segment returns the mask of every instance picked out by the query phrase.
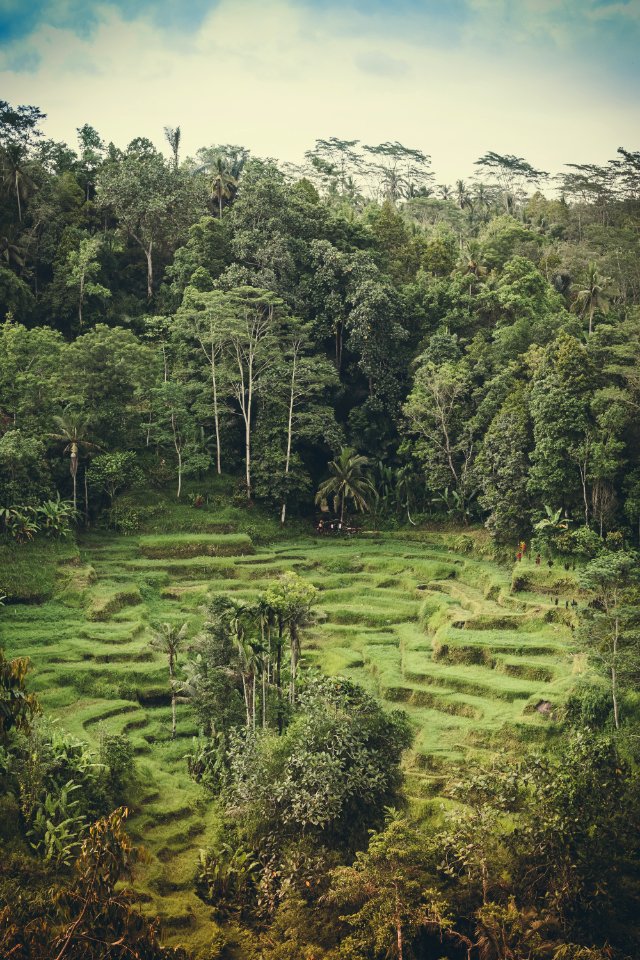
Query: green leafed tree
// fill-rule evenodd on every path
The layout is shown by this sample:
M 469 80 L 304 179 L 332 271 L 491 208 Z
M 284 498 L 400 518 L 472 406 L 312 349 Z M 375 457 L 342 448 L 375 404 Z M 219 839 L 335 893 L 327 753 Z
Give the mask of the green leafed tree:
M 67 258 L 66 266 L 67 270 L 66 285 L 75 290 L 77 298 L 79 328 L 82 330 L 83 324 L 83 308 L 87 297 L 96 297 L 100 299 L 106 299 L 111 297 L 111 291 L 103 285 L 96 282 L 101 270 L 99 255 L 102 244 L 102 240 L 99 236 L 82 238 L 78 249 L 71 251 Z
M 455 493 L 458 512 L 465 520 L 474 493 L 473 464 L 475 458 L 476 446 L 470 414 L 469 396 L 470 386 L 469 372 L 463 363 L 446 362 L 438 364 L 424 356 L 416 369 L 413 385 L 403 409 L 407 435 L 415 439 L 414 454 L 423 466 L 428 487 L 435 494 L 452 489 Z
M 528 528 L 529 504 L 527 481 L 529 467 L 528 456 L 532 441 L 526 388 L 520 385 L 509 395 L 487 428 L 476 464 L 476 474 L 482 487 L 482 493 L 479 499 L 481 506 L 490 512 L 486 524 L 499 538 L 514 541 Z
M 582 614 L 581 635 L 594 660 L 608 677 L 616 729 L 620 727 L 620 705 L 625 686 L 640 668 L 640 574 L 637 555 L 625 551 L 615 552 L 605 551 L 587 564 L 580 574 L 580 584 L 591 595 L 591 603 Z
M 161 154 L 146 141 L 137 140 L 131 143 L 124 154 L 105 162 L 98 175 L 97 192 L 99 203 L 114 214 L 117 225 L 143 252 L 146 264 L 147 299 L 151 301 L 154 291 L 154 265 L 157 258 L 173 247 L 186 235 L 187 229 L 201 205 L 201 199 L 198 194 L 198 181 L 167 163 Z
M 390 957 L 400 960 L 413 955 L 413 948 L 419 935 L 428 932 L 442 936 L 452 925 L 446 900 L 433 884 L 427 865 L 428 857 L 424 835 L 395 811 L 388 816 L 384 829 L 371 835 L 367 850 L 358 852 L 352 865 L 339 867 L 332 871 L 330 889 L 326 896 L 327 902 L 339 910 L 351 931 L 341 944 L 341 951 L 353 958 Z

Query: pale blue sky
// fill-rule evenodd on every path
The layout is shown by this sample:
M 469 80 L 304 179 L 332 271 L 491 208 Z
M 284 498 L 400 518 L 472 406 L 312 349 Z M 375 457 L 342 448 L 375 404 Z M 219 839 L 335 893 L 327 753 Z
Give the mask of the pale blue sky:
M 622 145 L 638 150 L 640 73 L 640 0 L 365 0 L 88 0 L 0 0 L 0 96 L 13 102 L 35 103 L 48 113 L 47 134 L 73 141 L 76 127 L 90 121 L 106 138 L 123 145 L 134 136 L 145 135 L 161 145 L 163 125 L 182 125 L 186 153 L 210 142 L 241 142 L 257 153 L 297 161 L 318 136 L 356 137 L 368 142 L 396 139 L 431 153 L 438 182 L 472 174 L 473 160 L 489 149 L 523 155 L 536 166 L 555 171 L 565 162 L 605 161 Z

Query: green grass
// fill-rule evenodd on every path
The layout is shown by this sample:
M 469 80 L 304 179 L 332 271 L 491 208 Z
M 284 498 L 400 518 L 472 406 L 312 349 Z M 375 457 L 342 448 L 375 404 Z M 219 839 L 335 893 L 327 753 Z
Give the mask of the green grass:
M 24 545 L 10 544 L 0 545 L 0 595 L 4 595 L 12 602 L 39 603 L 51 597 L 56 587 L 60 562 L 71 564 L 78 561 L 78 551 L 75 543 L 68 541 L 50 541 L 39 538 L 35 541 Z
M 29 655 L 34 666 L 30 681 L 45 707 L 70 732 L 95 744 L 102 730 L 128 734 L 138 759 L 138 781 L 130 826 L 134 839 L 148 850 L 135 879 L 150 912 L 160 916 L 168 943 L 185 943 L 205 957 L 216 928 L 209 911 L 195 896 L 192 883 L 198 850 L 219 827 L 214 806 L 187 775 L 185 757 L 196 728 L 187 705 L 179 705 L 178 738 L 172 743 L 167 666 L 164 657 L 149 644 L 153 627 L 157 622 L 189 623 L 192 638 L 201 628 L 207 595 L 226 591 L 252 599 L 285 570 L 295 570 L 319 588 L 318 623 L 304 635 L 303 665 L 355 680 L 390 708 L 406 710 L 417 736 L 406 760 L 407 788 L 417 810 L 427 810 L 458 765 L 480 760 L 505 747 L 519 751 L 553 736 L 554 719 L 535 708 L 544 702 L 559 708 L 586 666 L 574 648 L 571 624 L 575 609 L 564 610 L 564 599 L 580 599 L 573 572 L 520 563 L 515 571 L 494 563 L 491 544 L 483 532 L 410 531 L 408 537 L 373 535 L 344 540 L 299 535 L 284 539 L 275 522 L 229 504 L 220 489 L 202 511 L 184 504 L 170 507 L 160 499 L 143 531 L 133 537 L 94 532 L 75 545 L 39 544 L 0 549 L 0 582 L 10 583 L 13 602 L 0 612 L 0 641 L 10 655 Z
M 239 533 L 210 534 L 202 534 L 143 535 L 139 538 L 140 552 L 143 557 L 154 559 L 165 558 L 189 558 L 205 556 L 234 556 L 253 553 L 254 549 L 251 539 L 248 535 Z

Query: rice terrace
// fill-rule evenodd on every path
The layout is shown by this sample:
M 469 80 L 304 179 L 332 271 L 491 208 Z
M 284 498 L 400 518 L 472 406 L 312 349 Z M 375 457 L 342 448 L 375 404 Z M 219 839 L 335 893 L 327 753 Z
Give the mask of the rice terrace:
M 150 627 L 155 622 L 189 623 L 192 637 L 202 624 L 202 606 L 211 595 L 227 593 L 250 602 L 284 571 L 293 570 L 320 591 L 316 621 L 305 633 L 302 655 L 305 667 L 354 680 L 390 708 L 401 707 L 409 716 L 416 737 L 405 762 L 407 796 L 418 815 L 437 815 L 443 803 L 439 788 L 455 766 L 466 767 L 507 748 L 515 753 L 558 735 L 554 719 L 587 666 L 573 639 L 575 612 L 568 602 L 580 594 L 572 572 L 537 567 L 532 560 L 509 566 L 482 557 L 492 549 L 483 531 L 364 533 L 346 538 L 307 534 L 288 540 L 273 526 L 274 541 L 257 545 L 240 530 L 247 515 L 221 506 L 221 511 L 192 511 L 188 521 L 201 531 L 124 536 L 89 532 L 78 543 L 44 555 L 49 567 L 37 564 L 31 594 L 28 575 L 19 579 L 29 592 L 4 610 L 1 641 L 9 656 L 29 656 L 33 664 L 32 685 L 47 712 L 71 734 L 95 745 L 103 732 L 126 734 L 134 745 L 139 774 L 130 833 L 150 854 L 138 873 L 138 887 L 149 911 L 160 916 L 170 942 L 209 943 L 211 912 L 192 891 L 197 853 L 216 818 L 198 786 L 185 776 L 185 756 L 198 729 L 188 703 L 179 704 L 177 738 L 172 741 L 166 659 L 150 645 Z M 158 528 L 184 520 L 187 508 L 167 510 Z M 266 523 L 259 539 L 270 533 Z

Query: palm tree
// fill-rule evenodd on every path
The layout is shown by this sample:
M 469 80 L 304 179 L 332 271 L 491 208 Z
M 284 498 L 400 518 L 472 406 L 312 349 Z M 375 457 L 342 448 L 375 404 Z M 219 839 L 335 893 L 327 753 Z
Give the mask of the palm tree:
M 179 652 L 186 638 L 189 624 L 185 623 L 180 627 L 164 622 L 155 629 L 151 642 L 151 646 L 167 655 L 171 690 L 172 720 L 172 739 L 175 739 L 177 722 L 176 717 L 176 702 L 177 688 L 175 674 Z
M 356 453 L 354 449 L 349 447 L 344 447 L 336 459 L 327 463 L 331 476 L 320 485 L 315 498 L 315 503 L 320 504 L 332 495 L 335 512 L 340 504 L 340 522 L 344 520 L 345 505 L 351 500 L 356 510 L 364 512 L 369 509 L 367 500 L 368 496 L 375 497 L 375 491 L 372 483 L 363 473 L 370 463 L 367 458 Z
M 210 190 L 211 200 L 216 199 L 219 217 L 222 218 L 223 200 L 231 201 L 235 196 L 241 174 L 249 154 L 246 148 L 233 145 L 219 145 L 200 149 L 197 155 L 200 164 L 194 171 L 195 175 L 203 173 L 210 177 Z
M 486 222 L 488 212 L 493 203 L 493 197 L 489 189 L 483 183 L 476 183 L 473 187 L 473 192 L 471 196 L 472 202 L 482 214 L 482 219 Z
M 210 183 L 211 197 L 217 199 L 219 218 L 222 218 L 223 200 L 231 199 L 237 186 L 237 179 L 230 173 L 225 164 L 222 156 L 218 156 L 211 172 L 211 179 Z
M 26 253 L 22 245 L 21 240 L 17 240 L 13 237 L 9 236 L 8 233 L 0 237 L 0 258 L 6 262 L 9 266 L 13 265 L 20 269 L 24 268 L 26 261 Z
M 262 727 L 266 729 L 267 715 L 267 690 L 271 677 L 271 630 L 274 625 L 276 613 L 264 594 L 261 594 L 253 606 L 253 610 L 260 632 L 260 663 L 262 692 Z
M 80 450 L 102 449 L 87 438 L 87 423 L 74 417 L 67 409 L 63 415 L 54 417 L 59 432 L 50 434 L 50 438 L 66 443 L 63 453 L 70 455 L 70 472 L 73 484 L 73 504 L 74 512 L 77 511 L 77 475 Z M 85 513 L 88 509 L 85 487 Z
M 3 147 L 0 153 L 0 166 L 3 184 L 7 192 L 15 195 L 17 206 L 19 223 L 22 223 L 22 203 L 35 188 L 35 184 L 29 173 L 25 162 L 27 158 L 26 148 L 21 144 L 16 142 L 10 142 Z
M 588 334 L 592 335 L 593 325 L 593 317 L 596 312 L 606 314 L 609 309 L 610 299 L 607 288 L 610 283 L 610 278 L 601 276 L 595 263 L 591 262 L 588 267 L 586 282 L 583 288 L 576 293 L 574 305 L 576 312 L 583 318 L 588 315 L 589 323 Z
M 171 149 L 173 157 L 174 170 L 177 170 L 179 165 L 179 152 L 181 140 L 181 129 L 179 126 L 174 128 L 165 125 L 164 130 L 165 138 Z
M 451 186 L 444 184 L 442 184 L 437 187 L 439 193 L 442 200 L 451 200 L 453 197 L 453 192 Z
M 262 648 L 260 642 L 249 634 L 255 626 L 258 618 L 258 612 L 255 608 L 243 601 L 230 598 L 227 602 L 225 613 L 225 618 L 230 637 L 236 649 L 246 711 L 246 724 L 255 730 L 256 724 L 256 696 L 257 674 L 261 661 Z
M 462 180 L 457 180 L 455 184 L 455 196 L 457 205 L 461 210 L 472 206 L 472 202 L 470 194 L 464 181 Z

